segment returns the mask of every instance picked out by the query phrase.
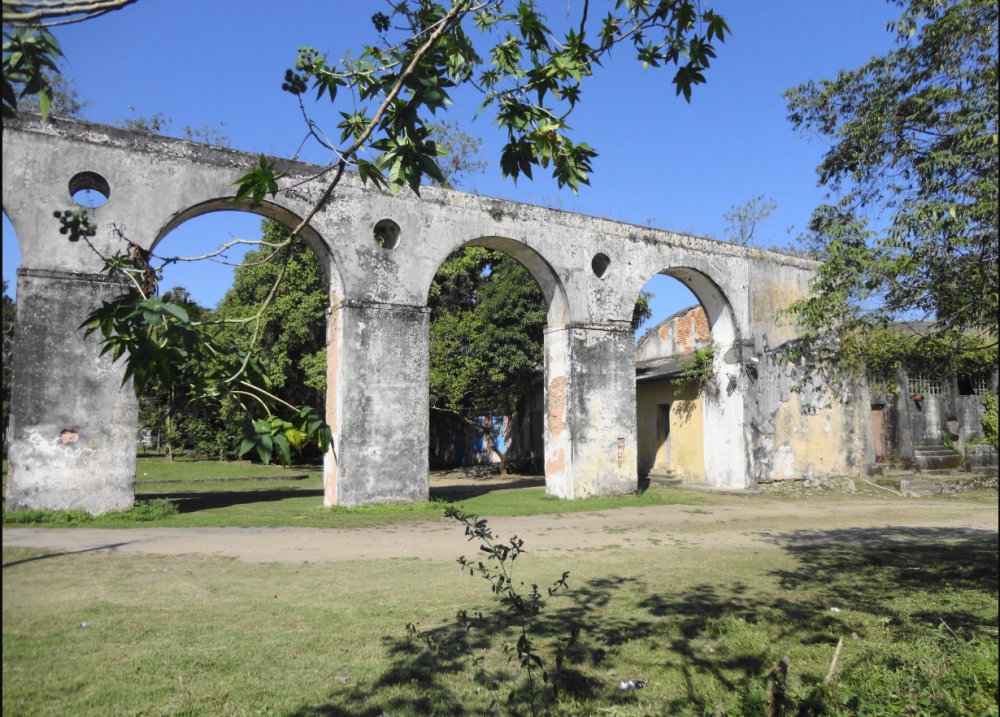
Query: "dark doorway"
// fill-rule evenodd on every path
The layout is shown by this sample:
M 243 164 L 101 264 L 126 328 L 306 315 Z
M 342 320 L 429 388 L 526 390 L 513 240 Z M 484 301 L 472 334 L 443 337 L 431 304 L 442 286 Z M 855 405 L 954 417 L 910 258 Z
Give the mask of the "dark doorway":
M 659 404 L 657 407 L 657 449 L 655 467 L 666 467 L 670 465 L 670 404 Z

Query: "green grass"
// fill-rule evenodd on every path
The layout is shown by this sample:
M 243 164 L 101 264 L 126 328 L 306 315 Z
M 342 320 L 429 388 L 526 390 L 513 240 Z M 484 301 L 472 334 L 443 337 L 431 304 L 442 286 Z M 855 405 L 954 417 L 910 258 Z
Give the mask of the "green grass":
M 5 549 L 3 591 L 3 713 L 14 715 L 367 715 L 488 713 L 493 702 L 504 713 L 512 689 L 523 698 L 524 681 L 503 650 L 517 639 L 482 580 L 460 573 L 454 564 L 417 559 L 325 564 L 247 564 L 219 557 L 118 555 L 111 553 L 50 554 L 39 550 Z M 642 552 L 641 557 L 620 549 L 553 559 L 527 555 L 518 560 L 518 579 L 546 586 L 568 569 L 570 592 L 547 600 L 533 633 L 543 659 L 563 690 L 552 711 L 565 714 L 749 714 L 762 677 L 784 654 L 790 657 L 789 691 L 797 704 L 824 678 L 838 638 L 846 639 L 833 684 L 832 715 L 996 715 L 997 678 L 997 533 L 955 529 L 943 540 L 933 528 L 825 530 L 826 542 L 811 540 L 808 531 L 784 532 L 781 548 Z M 483 612 L 467 633 L 455 616 L 458 609 Z M 626 679 L 645 679 L 646 689 L 623 694 L 615 686 Z M 558 671 L 553 650 L 576 632 Z M 470 547 L 455 526 L 455 555 Z M 408 637 L 406 623 L 415 623 L 419 634 Z
M 304 470 L 181 458 L 169 464 L 160 458 L 140 458 L 137 462 L 136 497 L 140 507 L 128 512 L 89 517 L 78 511 L 24 511 L 18 514 L 4 512 L 4 526 L 61 527 L 83 526 L 90 527 L 207 527 L 230 526 L 263 527 L 289 526 L 330 527 L 362 527 L 441 519 L 445 504 L 456 503 L 468 511 L 490 516 L 512 516 L 600 511 L 618 507 L 672 504 L 702 504 L 702 496 L 654 488 L 638 495 L 570 501 L 547 496 L 542 488 L 499 490 L 472 497 L 458 493 L 435 493 L 435 499 L 428 503 L 416 504 L 324 508 L 321 471 L 309 472 L 306 479 L 290 481 L 198 482 L 205 479 L 301 475 Z M 176 513 L 150 511 L 146 506 L 155 501 L 169 501 L 178 507 Z M 182 483 L 163 483 L 164 480 L 187 480 Z
M 260 488 L 237 490 L 136 494 L 141 502 L 168 500 L 180 509 L 176 514 L 152 516 L 142 521 L 125 521 L 117 514 L 81 518 L 78 511 L 23 511 L 31 517 L 20 518 L 16 513 L 4 513 L 4 527 L 71 527 L 79 524 L 88 527 L 218 527 L 222 526 L 253 527 L 303 526 L 310 527 L 363 527 L 442 519 L 444 506 L 453 503 L 467 511 L 489 516 L 513 516 L 598 511 L 620 507 L 674 504 L 698 504 L 704 501 L 700 497 L 661 489 L 653 489 L 638 495 L 615 498 L 594 498 L 576 501 L 563 501 L 546 496 L 542 488 L 504 490 L 470 498 L 449 497 L 416 504 L 323 508 L 321 484 L 316 489 Z
M 3 524 L 11 527 L 19 525 L 25 526 L 48 525 L 54 527 L 72 527 L 84 525 L 88 527 L 114 525 L 126 526 L 132 524 L 149 523 L 176 515 L 178 511 L 175 504 L 165 499 L 156 499 L 148 501 L 140 501 L 132 508 L 107 512 L 98 517 L 81 510 L 68 510 L 56 511 L 31 509 L 8 513 L 4 507 Z
M 136 482 L 139 489 L 146 489 L 160 480 L 172 480 L 185 479 L 193 482 L 209 479 L 219 479 L 299 475 L 310 472 L 316 475 L 321 475 L 321 466 L 310 470 L 294 469 L 287 469 L 280 466 L 252 464 L 244 461 L 234 462 L 224 462 L 200 459 L 186 456 L 176 458 L 172 463 L 165 462 L 162 457 L 139 457 L 136 462 Z

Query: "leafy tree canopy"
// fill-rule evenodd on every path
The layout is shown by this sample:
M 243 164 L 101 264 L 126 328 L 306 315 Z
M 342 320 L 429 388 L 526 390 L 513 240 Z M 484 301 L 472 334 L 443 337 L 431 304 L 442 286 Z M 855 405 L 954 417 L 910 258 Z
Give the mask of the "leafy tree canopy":
M 931 322 L 920 342 L 949 345 L 954 352 L 997 344 L 997 115 L 997 4 L 986 0 L 905 0 L 901 17 L 888 28 L 896 34 L 897 48 L 855 70 L 842 70 L 835 79 L 805 83 L 786 92 L 791 121 L 799 131 L 818 136 L 830 145 L 818 170 L 820 184 L 829 188 L 838 201 L 818 207 L 809 226 L 824 264 L 818 268 L 812 296 L 791 306 L 805 330 L 803 352 L 820 360 L 841 359 L 851 346 L 888 338 L 873 329 L 916 317 Z

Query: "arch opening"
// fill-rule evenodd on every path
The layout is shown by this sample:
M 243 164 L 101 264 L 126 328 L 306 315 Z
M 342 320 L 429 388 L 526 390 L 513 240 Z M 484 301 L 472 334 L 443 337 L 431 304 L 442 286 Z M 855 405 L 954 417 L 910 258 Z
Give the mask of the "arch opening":
M 20 265 L 20 249 L 13 225 L 4 211 L 2 219 L 2 250 L 3 272 L 2 313 L 2 367 L 3 374 L 2 395 L 2 421 L 0 427 L 0 453 L 6 459 L 8 446 L 8 428 L 10 421 L 12 372 L 13 364 L 12 355 L 17 283 L 17 269 Z
M 282 256 L 286 271 L 257 330 L 259 362 L 276 395 L 293 406 L 308 405 L 329 414 L 327 399 L 330 306 L 340 298 L 338 274 L 325 243 L 315 230 L 308 226 L 302 233 L 303 242 L 296 244 Z M 265 261 L 274 250 L 266 245 L 237 244 L 211 260 L 172 263 L 165 267 L 161 284 L 163 298 L 191 301 L 215 313 L 216 318 L 228 319 L 252 315 L 272 289 L 281 269 L 276 263 Z M 206 256 L 234 238 L 280 243 L 301 219 L 278 205 L 234 205 L 227 198 L 199 204 L 175 215 L 160 231 L 151 246 L 158 256 Z M 169 402 L 154 389 L 140 398 L 140 444 L 164 450 L 181 449 L 220 458 L 235 457 L 231 437 L 239 434 L 246 415 L 235 405 L 208 405 L 198 416 L 187 416 L 167 427 L 164 408 Z M 251 333 L 232 323 L 218 329 L 243 349 L 248 349 Z M 301 463 L 326 460 L 312 445 L 294 458 Z M 173 435 L 174 444 L 163 442 L 166 435 Z
M 447 256 L 439 267 L 428 291 L 430 318 L 429 458 L 431 471 L 459 467 L 466 472 L 495 472 L 542 476 L 545 455 L 544 404 L 545 333 L 554 318 L 562 325 L 565 321 L 565 303 L 560 284 L 548 264 L 525 244 L 497 237 L 469 241 Z
M 17 276 L 17 270 L 21 264 L 21 250 L 17 232 L 5 210 L 2 215 L 2 276 L 7 285 L 11 299 L 16 298 Z
M 530 274 L 541 291 L 547 308 L 548 327 L 552 328 L 565 325 L 568 320 L 568 310 L 565 290 L 555 271 L 546 259 L 534 249 L 523 242 L 505 237 L 489 236 L 470 240 L 457 247 L 455 251 L 468 247 L 478 247 L 501 252 L 513 258 Z M 430 286 L 427 296 L 429 300 Z
M 250 214 L 273 220 L 290 230 L 298 226 L 302 218 L 278 204 L 266 201 L 254 208 L 248 199 L 234 204 L 231 198 L 221 197 L 195 205 L 175 214 L 159 232 L 151 245 L 150 250 L 155 251 L 157 246 L 173 231 L 190 220 L 206 215 L 222 212 L 229 214 Z M 300 233 L 301 238 L 317 257 L 330 285 L 331 295 L 335 299 L 342 296 L 342 286 L 337 268 L 328 247 L 320 235 L 311 225 L 307 225 Z
M 740 342 L 732 308 L 722 289 L 707 274 L 689 267 L 672 267 L 659 272 L 642 290 L 666 295 L 650 302 L 656 306 L 651 319 L 643 323 L 649 328 L 636 341 L 636 383 L 637 469 L 640 476 L 653 483 L 688 483 L 743 487 L 747 481 L 742 399 L 740 392 Z

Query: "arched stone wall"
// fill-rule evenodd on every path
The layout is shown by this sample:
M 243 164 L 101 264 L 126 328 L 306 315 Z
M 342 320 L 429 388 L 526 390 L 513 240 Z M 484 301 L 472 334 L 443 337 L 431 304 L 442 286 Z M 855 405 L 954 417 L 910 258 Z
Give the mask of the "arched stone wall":
M 421 500 L 427 498 L 427 290 L 432 277 L 449 252 L 471 242 L 486 243 L 514 255 L 532 271 L 550 302 L 546 349 L 548 491 L 567 498 L 625 492 L 636 488 L 634 339 L 630 324 L 633 302 L 652 269 L 674 272 L 689 282 L 714 318 L 717 341 L 757 351 L 795 337 L 795 327 L 777 324 L 773 311 L 807 292 L 812 262 L 730 244 L 432 187 L 391 196 L 347 173 L 329 201 L 315 214 L 304 237 L 321 257 L 324 250 L 336 290 L 330 316 L 329 416 L 335 424 L 335 446 L 327 473 L 327 503 L 347 504 Z M 259 162 L 257 155 L 70 120 L 46 122 L 28 116 L 4 124 L 3 207 L 19 233 L 23 266 L 18 289 L 20 323 L 23 308 L 27 322 L 15 350 L 17 434 L 13 442 L 33 446 L 30 460 L 11 469 L 12 507 L 78 506 L 97 512 L 132 500 L 128 450 L 110 446 L 111 440 L 134 441 L 135 402 L 128 388 L 118 391 L 122 369 L 98 360 L 99 346 L 84 343 L 76 329 L 86 312 L 119 289 L 98 275 L 101 263 L 84 243 L 69 244 L 51 213 L 73 208 L 69 182 L 83 171 L 105 178 L 110 200 L 90 213 L 99 228 L 93 244 L 102 251 L 113 249 L 112 225 L 124 226 L 131 239 L 148 248 L 185 217 L 232 206 L 233 182 Z M 745 437 L 760 430 L 744 417 L 752 401 L 738 390 L 728 396 L 723 385 L 721 421 L 714 430 L 732 442 L 714 452 L 732 457 L 712 470 L 718 485 L 744 486 L 751 475 Z M 287 224 L 307 214 L 324 191 L 323 168 L 278 159 L 282 188 L 257 211 Z M 87 439 L 88 453 L 58 437 L 66 422 L 107 426 Z M 26 399 L 47 381 L 58 385 L 51 402 L 35 405 Z M 388 221 L 399 231 L 394 242 L 377 242 L 374 231 Z M 27 472 L 45 473 L 30 491 L 19 493 Z M 758 463 L 775 451 L 765 440 L 754 451 Z M 84 407 L 81 388 L 105 397 Z M 108 499 L 75 501 L 73 497 L 102 491 Z

